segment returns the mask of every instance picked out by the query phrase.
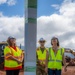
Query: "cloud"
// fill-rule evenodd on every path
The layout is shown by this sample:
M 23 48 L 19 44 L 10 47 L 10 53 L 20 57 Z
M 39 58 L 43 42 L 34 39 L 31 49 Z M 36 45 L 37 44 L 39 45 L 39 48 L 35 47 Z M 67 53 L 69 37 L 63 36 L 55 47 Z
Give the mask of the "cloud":
M 6 4 L 10 6 L 15 5 L 17 1 L 18 0 L 0 0 L 0 6 L 2 4 Z
M 1 17 L 0 15 L 0 43 L 2 41 L 6 41 L 8 37 L 9 36 L 13 36 L 17 38 L 17 44 L 19 45 L 21 43 L 23 46 L 24 44 L 24 17 L 16 16 L 10 16 L 12 17 L 4 16 L 3 13 Z M 20 42 L 19 41 L 20 39 Z
M 50 41 L 53 36 L 57 36 L 59 38 L 61 46 L 64 47 L 75 48 L 74 43 L 75 45 L 75 0 L 64 0 L 62 4 L 60 5 L 59 10 L 58 9 L 59 14 L 55 13 L 57 14 L 53 13 L 52 15 L 48 16 L 42 16 L 37 19 L 37 29 L 38 27 L 37 31 L 38 29 L 37 33 L 38 35 L 37 36 L 38 41 L 39 39 L 39 38 L 43 37 L 47 40 L 46 45 L 47 46 L 49 47 L 50 45 Z M 54 7 L 59 5 L 52 5 Z
M 9 6 L 15 5 L 16 4 L 16 0 L 8 0 L 7 3 Z
M 52 4 L 51 6 L 55 8 L 55 9 L 59 9 L 61 7 L 57 4 Z
M 0 12 L 0 17 L 3 16 L 2 12 Z
M 65 0 L 63 4 L 62 2 L 62 4 L 59 11 L 61 15 L 62 14 L 64 16 L 65 16 L 70 18 L 75 16 L 75 1 L 74 3 L 75 0 Z
M 3 4 L 7 2 L 7 0 L 0 0 L 0 4 Z

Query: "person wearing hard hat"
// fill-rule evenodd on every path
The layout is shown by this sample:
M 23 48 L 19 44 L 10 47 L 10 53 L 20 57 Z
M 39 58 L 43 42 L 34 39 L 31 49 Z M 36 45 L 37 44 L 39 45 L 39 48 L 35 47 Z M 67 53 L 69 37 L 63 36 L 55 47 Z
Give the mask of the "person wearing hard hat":
M 23 54 L 22 50 L 20 48 L 19 50 L 19 46 L 18 48 L 16 44 L 16 39 L 15 38 L 10 36 L 10 38 L 9 36 L 7 40 L 8 46 L 5 47 L 4 52 L 4 58 L 5 56 L 4 60 L 5 58 L 4 63 L 4 68 L 6 71 L 6 75 L 19 75 L 20 68 L 21 70 L 22 68 Z
M 58 38 L 57 37 L 53 37 L 51 40 L 51 43 L 52 47 L 50 47 L 48 52 L 47 55 L 46 66 L 47 64 L 46 71 L 47 73 L 48 71 L 48 75 L 61 75 L 62 65 L 62 61 L 64 65 L 66 68 L 66 63 L 64 55 L 65 50 L 63 49 L 65 48 L 61 48 L 59 42 Z M 68 69 L 64 68 L 65 71 L 68 71 L 66 70 Z
M 36 75 L 47 75 L 47 73 L 45 71 L 46 64 L 46 60 L 47 48 L 46 49 L 45 44 L 46 40 L 42 38 L 39 40 L 40 47 L 38 47 L 36 51 L 37 63 L 37 68 Z

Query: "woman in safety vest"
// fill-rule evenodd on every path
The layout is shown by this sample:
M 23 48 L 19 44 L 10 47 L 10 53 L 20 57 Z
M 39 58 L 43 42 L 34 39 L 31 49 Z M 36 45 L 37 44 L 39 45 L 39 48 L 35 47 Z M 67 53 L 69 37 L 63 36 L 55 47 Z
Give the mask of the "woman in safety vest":
M 4 64 L 4 68 L 6 71 L 6 75 L 19 75 L 20 68 L 21 70 L 22 68 L 23 54 L 21 49 L 19 49 L 16 45 L 16 39 L 15 38 L 10 36 L 9 38 L 8 36 L 7 44 L 8 42 L 8 46 L 5 47 L 4 52 L 4 58 L 5 56 Z
M 64 48 L 60 48 L 59 45 L 59 41 L 57 37 L 53 37 L 51 40 L 51 43 L 52 47 L 50 47 L 48 53 L 47 52 L 47 56 L 46 60 L 47 58 L 46 63 L 47 66 L 45 70 L 48 71 L 48 75 L 61 75 L 62 65 L 62 61 L 64 65 L 66 68 L 66 62 L 64 56 L 64 52 L 65 52 Z M 68 71 L 66 70 L 68 69 L 64 68 L 65 71 Z

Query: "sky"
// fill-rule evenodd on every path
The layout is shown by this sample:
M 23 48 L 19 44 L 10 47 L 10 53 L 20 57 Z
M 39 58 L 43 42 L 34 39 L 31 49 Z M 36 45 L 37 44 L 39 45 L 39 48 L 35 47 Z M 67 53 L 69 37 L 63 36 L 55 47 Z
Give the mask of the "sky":
M 60 46 L 63 47 L 74 49 L 75 49 L 75 0 L 38 0 L 38 4 L 37 17 L 37 31 L 38 29 L 37 34 L 37 40 L 39 40 L 42 36 L 46 41 L 46 47 L 50 47 L 51 46 L 50 41 L 51 43 L 51 38 L 55 36 L 56 37 L 58 38 L 60 42 Z
M 58 38 L 60 42 L 60 45 L 63 47 L 75 49 L 75 0 L 37 0 L 37 6 L 38 4 L 37 9 L 37 41 L 42 37 L 47 41 L 46 43 L 46 47 L 50 47 L 50 41 L 53 36 L 59 37 Z M 19 46 L 20 42 L 23 46 L 24 44 L 24 18 L 25 12 L 24 14 L 25 9 L 24 6 L 25 6 L 24 2 L 26 1 L 23 0 L 0 0 L 0 41 L 6 41 L 8 37 L 9 36 L 13 36 L 17 38 L 17 43 Z
M 62 4 L 61 3 L 64 1 L 62 0 L 38 0 L 38 11 L 37 9 L 38 13 L 37 11 L 38 15 L 37 14 L 38 17 L 43 16 L 48 16 L 56 12 L 58 12 L 58 11 L 54 9 L 56 8 L 53 8 L 57 6 Z M 54 4 L 54 7 L 53 6 Z M 57 7 L 57 8 L 58 8 L 59 7 Z
M 16 38 L 17 40 L 17 44 L 20 45 L 20 44 L 24 45 L 24 8 L 25 10 L 24 5 L 24 0 L 0 0 L 0 43 L 2 41 L 6 41 L 9 36 L 12 36 Z

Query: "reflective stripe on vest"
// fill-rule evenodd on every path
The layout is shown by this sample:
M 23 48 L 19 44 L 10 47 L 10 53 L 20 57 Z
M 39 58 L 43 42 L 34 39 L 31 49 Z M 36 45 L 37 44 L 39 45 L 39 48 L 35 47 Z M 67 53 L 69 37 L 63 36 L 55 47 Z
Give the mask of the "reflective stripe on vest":
M 49 60 L 49 62 L 55 62 L 53 61 L 59 62 L 63 62 L 60 60 Z
M 45 64 L 46 58 L 46 50 L 47 52 L 46 48 L 42 54 L 42 50 L 41 52 L 40 47 L 38 51 L 37 49 L 38 60 L 42 63 L 40 64 Z
M 13 60 L 11 60 L 7 57 L 10 57 L 6 55 L 9 53 L 7 51 L 9 50 L 10 51 L 12 56 L 17 57 L 21 56 L 22 52 L 23 51 L 19 50 L 18 46 L 17 48 L 16 46 L 17 50 L 16 52 L 12 47 L 10 50 L 10 47 L 6 46 L 4 50 L 5 62 L 4 66 L 10 68 L 14 68 L 20 66 L 22 66 L 22 64 L 18 64 L 18 62 Z M 13 52 L 13 56 L 12 54 Z
M 64 49 L 60 48 L 57 53 L 55 57 L 53 50 L 51 49 L 53 48 L 49 48 L 49 57 L 48 64 L 48 68 L 49 68 L 53 69 L 51 68 L 61 69 L 62 67 L 62 58 L 64 51 Z

